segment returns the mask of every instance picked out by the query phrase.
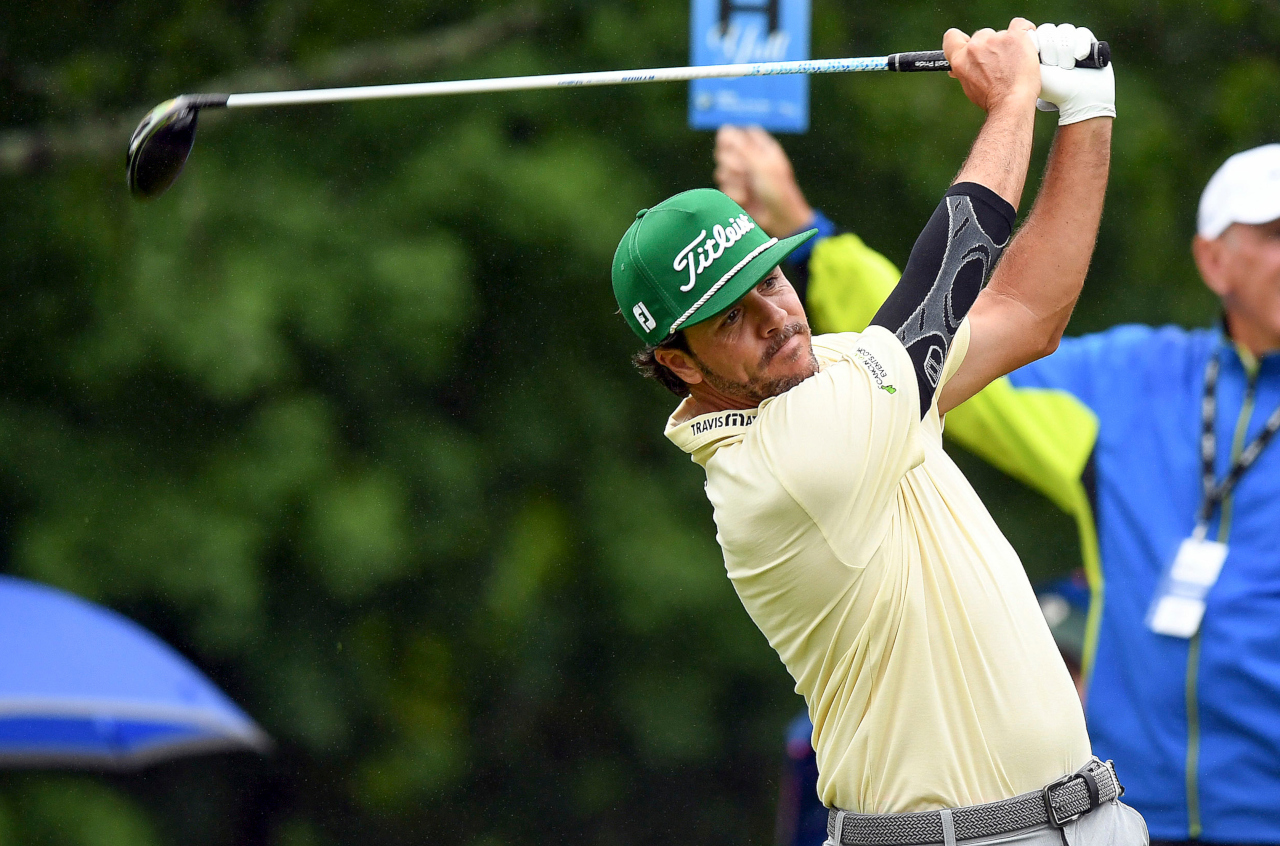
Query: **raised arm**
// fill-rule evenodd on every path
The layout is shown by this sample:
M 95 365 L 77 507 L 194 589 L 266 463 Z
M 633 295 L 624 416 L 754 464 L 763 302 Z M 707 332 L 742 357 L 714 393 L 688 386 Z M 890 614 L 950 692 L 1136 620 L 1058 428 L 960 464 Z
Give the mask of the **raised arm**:
M 1060 127 L 1051 152 L 1043 184 L 1028 219 L 1006 251 L 991 280 L 970 311 L 971 341 L 964 363 L 945 388 L 938 404 L 942 414 L 964 401 L 993 380 L 1056 350 L 1086 277 L 1099 226 L 1109 166 L 1112 117 L 1099 117 Z
M 931 408 L 953 341 L 1009 240 L 1029 165 L 1036 96 L 1040 89 L 1040 68 L 1035 46 L 1027 34 L 1033 25 L 1017 17 L 1006 31 L 979 30 L 971 38 L 956 30 L 947 31 L 943 48 L 968 98 L 987 112 L 987 118 L 954 185 L 947 192 L 917 240 L 899 282 L 871 322 L 893 332 L 906 349 L 916 369 L 921 417 Z
M 970 312 L 971 342 L 963 364 L 945 388 L 938 402 L 941 413 L 953 408 L 997 378 L 1056 350 L 1081 290 L 1094 247 L 1100 221 L 1109 168 L 1112 121 L 1116 111 L 1113 68 L 1094 70 L 1074 68 L 1075 59 L 1085 55 L 1094 39 L 1089 30 L 1068 25 L 1045 25 L 1036 32 L 1042 63 L 1042 107 L 1059 110 L 1059 127 L 1038 198 L 1027 220 Z
M 939 386 L 950 347 L 966 316 L 970 319 L 970 345 L 961 365 L 938 400 L 939 411 L 944 414 L 997 378 L 1056 349 L 1083 283 L 1099 225 L 1109 163 L 1110 124 L 1115 112 L 1112 70 L 1073 69 L 1076 51 L 1093 36 L 1068 25 L 1046 28 L 1040 46 L 1041 69 L 1026 20 L 1015 19 L 1006 32 L 979 31 L 971 38 L 950 30 L 943 45 L 967 96 L 989 114 L 962 172 L 917 241 L 899 284 L 872 322 L 894 331 L 916 365 L 923 416 Z M 1027 93 L 1031 78 L 1041 95 L 1060 109 L 1060 129 L 1037 203 L 1020 235 L 1009 245 L 1014 213 L 1022 193 L 1029 157 L 1035 93 Z M 992 285 L 982 288 L 994 265 Z M 1029 74 L 1024 64 L 1029 58 L 1034 67 Z
M 948 30 L 944 37 L 944 50 L 953 69 L 951 75 L 959 79 L 966 96 L 987 113 L 987 118 L 955 183 L 976 183 L 990 189 L 1016 209 L 1020 201 L 1029 165 L 1034 126 L 1035 104 L 1040 87 L 1039 60 L 1033 41 L 1026 35 L 1035 27 L 1023 18 L 1014 18 L 1006 31 L 996 33 L 989 29 L 980 30 L 971 37 L 956 29 Z

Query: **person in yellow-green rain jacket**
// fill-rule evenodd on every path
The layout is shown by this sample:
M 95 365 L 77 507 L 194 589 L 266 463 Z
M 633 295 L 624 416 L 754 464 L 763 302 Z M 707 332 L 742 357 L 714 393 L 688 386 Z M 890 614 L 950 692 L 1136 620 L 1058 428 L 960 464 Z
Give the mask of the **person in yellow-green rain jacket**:
M 1197 330 L 1124 325 L 1096 335 L 1065 339 L 1056 353 L 998 380 L 946 415 L 946 436 L 989 463 L 1041 493 L 1075 519 L 1091 597 L 1082 662 L 1082 683 L 1094 752 L 1125 771 L 1126 800 L 1145 816 L 1154 843 L 1280 844 L 1280 650 L 1275 630 L 1280 605 L 1280 447 L 1267 448 L 1280 423 L 1280 145 L 1272 144 L 1232 156 L 1212 178 L 1201 199 L 1193 250 L 1202 277 L 1223 303 L 1222 326 Z M 816 332 L 861 331 L 896 284 L 900 273 L 893 263 L 807 205 L 782 147 L 763 130 L 726 127 L 717 135 L 715 181 L 767 231 L 778 236 L 816 227 L 820 234 L 794 253 L 788 275 L 802 296 Z M 792 807 L 779 815 L 803 826 L 803 814 Z M 779 842 L 807 843 L 794 826 Z

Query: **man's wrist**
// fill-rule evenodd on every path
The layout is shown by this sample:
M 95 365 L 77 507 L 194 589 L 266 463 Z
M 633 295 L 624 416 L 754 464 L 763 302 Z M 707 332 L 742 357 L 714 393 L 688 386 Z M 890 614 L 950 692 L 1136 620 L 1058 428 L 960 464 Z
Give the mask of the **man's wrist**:
M 1060 124 L 1056 130 L 1054 149 L 1071 150 L 1073 156 L 1087 156 L 1096 159 L 1104 168 L 1110 157 L 1114 118 L 1107 116 L 1099 116 L 1064 125 Z
M 1102 115 L 1066 124 L 1060 124 L 1057 128 L 1055 145 L 1065 143 L 1077 148 L 1085 149 L 1094 148 L 1109 153 L 1111 141 L 1114 117 Z
M 1058 133 L 1069 132 L 1088 132 L 1095 133 L 1104 132 L 1109 135 L 1115 119 L 1115 115 L 1105 114 L 1099 114 L 1069 124 L 1059 125 Z
M 1010 92 L 992 103 L 988 111 L 989 116 L 998 116 L 1034 112 L 1036 107 L 1036 102 L 1039 97 L 1039 83 L 1034 87 L 1021 87 Z

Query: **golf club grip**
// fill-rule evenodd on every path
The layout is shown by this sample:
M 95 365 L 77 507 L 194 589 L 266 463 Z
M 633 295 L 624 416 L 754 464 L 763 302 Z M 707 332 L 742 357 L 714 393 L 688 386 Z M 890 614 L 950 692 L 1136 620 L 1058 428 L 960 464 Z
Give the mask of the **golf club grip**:
M 950 63 L 946 60 L 943 50 L 931 51 L 907 52 L 888 55 L 888 70 L 898 72 L 950 71 Z M 1111 52 L 1109 43 L 1105 41 L 1094 42 L 1089 55 L 1082 59 L 1076 61 L 1075 67 L 1097 69 L 1105 67 L 1111 63 Z

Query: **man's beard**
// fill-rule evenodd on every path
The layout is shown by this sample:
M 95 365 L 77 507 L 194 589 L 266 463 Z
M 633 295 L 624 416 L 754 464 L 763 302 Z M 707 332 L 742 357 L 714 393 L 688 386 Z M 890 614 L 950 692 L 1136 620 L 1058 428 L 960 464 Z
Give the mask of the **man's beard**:
M 723 376 L 710 369 L 694 354 L 694 359 L 707 383 L 722 394 L 757 405 L 767 399 L 784 393 L 804 381 L 818 371 L 818 363 L 810 345 L 809 354 L 810 367 L 807 373 L 798 373 L 772 378 L 755 378 L 744 381 L 736 381 Z M 771 342 L 762 355 L 757 369 L 762 371 L 788 341 L 797 334 L 811 336 L 807 325 L 797 322 L 786 326 Z

